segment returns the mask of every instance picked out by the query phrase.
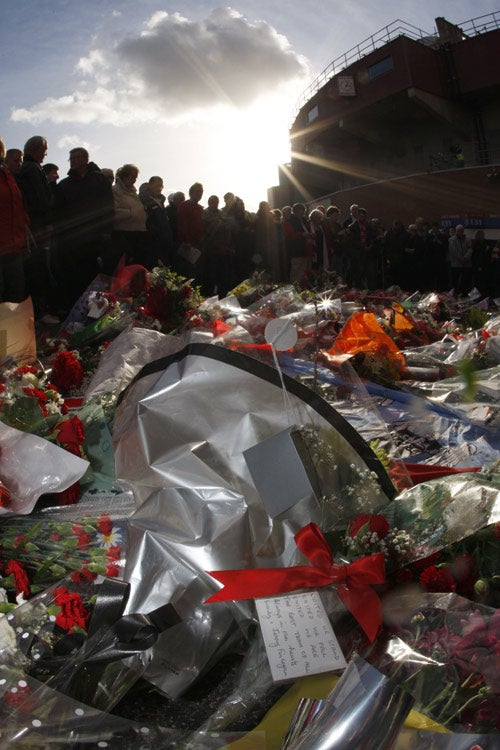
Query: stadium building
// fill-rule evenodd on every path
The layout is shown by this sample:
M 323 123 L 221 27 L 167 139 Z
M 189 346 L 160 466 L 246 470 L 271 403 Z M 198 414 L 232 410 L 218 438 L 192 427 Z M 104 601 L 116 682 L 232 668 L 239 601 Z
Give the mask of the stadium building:
M 431 35 L 398 19 L 332 62 L 306 90 L 297 105 L 291 130 L 291 163 L 279 167 L 280 185 L 270 190 L 270 202 L 277 207 L 297 201 L 338 205 L 345 216 L 351 202 L 367 207 L 369 216 L 378 216 L 387 226 L 395 217 L 409 224 L 418 216 L 450 223 L 464 222 L 471 227 L 499 228 L 495 235 L 500 236 L 500 68 L 498 61 L 500 46 L 500 15 L 498 11 L 454 26 L 443 18 L 435 19 L 436 31 Z

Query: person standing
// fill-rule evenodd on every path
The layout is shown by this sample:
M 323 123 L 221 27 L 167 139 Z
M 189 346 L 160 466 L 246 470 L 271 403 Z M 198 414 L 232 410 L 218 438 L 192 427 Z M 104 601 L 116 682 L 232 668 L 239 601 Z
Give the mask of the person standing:
M 306 208 L 304 204 L 299 203 L 295 203 L 292 208 L 291 215 L 285 220 L 283 225 L 285 240 L 285 245 L 290 271 L 290 283 L 294 283 L 305 284 L 311 268 L 314 251 L 313 238 L 309 225 L 306 219 Z
M 52 241 L 54 196 L 42 166 L 48 147 L 47 140 L 42 136 L 37 135 L 29 138 L 24 147 L 24 158 L 21 168 L 16 177 L 23 199 L 25 209 L 30 219 L 30 231 L 33 241 L 30 245 L 29 254 L 25 260 L 25 271 L 28 290 L 32 297 L 35 317 L 50 323 L 59 322 L 53 314 L 58 309 L 57 290 L 52 271 L 53 260 L 52 255 Z
M 219 208 L 219 197 L 213 194 L 208 200 L 208 205 L 204 212 L 204 236 L 203 243 L 204 265 L 203 281 L 201 288 L 202 294 L 208 298 L 217 293 L 220 299 L 224 298 L 233 284 L 233 273 L 232 263 L 233 259 L 230 229 Z
M 125 253 L 127 263 L 134 263 L 142 265 L 151 270 L 152 266 L 152 237 L 148 231 L 146 223 L 147 217 L 146 209 L 135 187 L 135 183 L 139 174 L 139 168 L 133 164 L 125 164 L 117 170 L 116 180 L 112 188 L 115 214 L 113 232 L 112 236 L 115 256 L 118 260 Z
M 5 158 L 5 164 L 9 170 L 11 174 L 15 177 L 20 173 L 23 163 L 23 151 L 19 149 L 15 148 L 11 148 L 6 151 Z
M 450 269 L 451 273 L 451 280 L 455 296 L 464 295 L 468 294 L 472 287 L 472 244 L 470 239 L 465 235 L 464 226 L 460 224 L 455 227 L 455 233 L 449 240 L 448 244 Z
M 151 238 L 151 261 L 154 267 L 160 260 L 166 267 L 171 265 L 173 254 L 173 236 L 165 204 L 166 199 L 162 192 L 164 185 L 161 176 L 153 176 L 139 188 L 139 196 L 146 211 L 146 226 Z
M 3 141 L 0 137 L 0 291 L 0 302 L 22 302 L 26 297 L 26 289 L 23 260 L 23 253 L 25 246 L 26 226 L 29 222 L 29 218 L 25 212 L 21 192 L 14 178 L 5 163 L 5 146 Z
M 70 151 L 70 169 L 67 176 L 56 185 L 56 207 L 55 205 L 58 268 L 65 297 L 66 305 L 72 306 L 100 270 L 100 259 L 109 249 L 114 212 L 113 192 L 109 181 L 101 172 L 96 164 L 90 161 L 88 151 L 82 147 L 76 147 Z
M 201 283 L 203 274 L 203 260 L 201 256 L 201 249 L 204 233 L 203 208 L 200 204 L 203 193 L 203 185 L 197 181 L 189 189 L 189 198 L 180 204 L 177 209 L 177 237 L 179 244 L 175 261 L 175 269 L 179 274 L 188 278 L 195 277 L 196 283 Z

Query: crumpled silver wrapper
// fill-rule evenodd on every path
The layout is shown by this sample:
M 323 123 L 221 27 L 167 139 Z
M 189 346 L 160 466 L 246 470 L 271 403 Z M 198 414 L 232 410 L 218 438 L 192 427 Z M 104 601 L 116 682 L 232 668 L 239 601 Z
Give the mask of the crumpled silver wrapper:
M 246 623 L 255 619 L 252 603 L 244 602 L 203 605 L 204 600 L 220 587 L 205 571 L 249 567 L 282 567 L 303 561 L 294 541 L 295 532 L 312 521 L 323 527 L 333 526 L 337 513 L 336 505 L 322 503 L 312 492 L 283 513 L 271 518 L 263 505 L 243 455 L 244 451 L 292 425 L 305 425 L 322 435 L 328 435 L 337 464 L 321 477 L 323 495 L 340 495 L 350 480 L 356 498 L 356 481 L 365 488 L 364 511 L 385 505 L 393 487 L 374 453 L 348 423 L 310 390 L 292 380 L 286 378 L 287 396 L 285 400 L 278 373 L 264 364 L 221 347 L 194 343 L 181 352 L 147 365 L 125 393 L 115 417 L 114 432 L 116 476 L 123 488 L 132 490 L 139 508 L 129 521 L 129 543 L 124 577 L 133 585 L 127 612 L 150 611 L 170 601 L 184 621 L 163 634 L 154 648 L 146 677 L 170 697 L 177 697 L 206 669 L 234 636 L 240 637 Z M 283 473 L 284 490 L 293 493 L 294 488 L 286 485 L 286 467 L 275 467 Z
M 421 730 L 417 730 L 403 727 L 394 746 L 394 750 L 497 750 L 498 746 L 498 735 L 448 733 L 440 733 Z
M 413 701 L 411 696 L 359 657 L 354 657 L 337 684 L 311 722 L 304 730 L 296 741 L 289 746 L 291 750 L 376 750 L 388 750 L 392 747 L 411 708 Z

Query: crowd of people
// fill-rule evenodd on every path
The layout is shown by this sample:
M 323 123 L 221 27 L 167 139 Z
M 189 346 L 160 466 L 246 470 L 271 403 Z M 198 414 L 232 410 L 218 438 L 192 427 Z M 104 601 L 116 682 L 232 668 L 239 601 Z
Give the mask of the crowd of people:
M 274 283 L 295 283 L 307 288 L 323 273 L 335 272 L 350 288 L 379 289 L 395 284 L 405 290 L 442 291 L 453 289 L 456 295 L 467 295 L 475 286 L 484 297 L 500 298 L 500 242 L 488 242 L 481 230 L 470 240 L 461 225 L 446 230 L 419 217 L 407 226 L 397 219 L 386 229 L 378 218 L 369 218 L 367 210 L 353 203 L 346 218 L 336 205 L 308 207 L 301 203 L 273 209 L 263 200 L 255 214 L 247 211 L 243 200 L 229 191 L 223 197 L 223 206 L 216 194 L 208 197 L 206 209 L 202 207 L 203 184 L 194 182 L 186 195 L 180 191 L 165 197 L 163 179 L 155 174 L 137 188 L 139 169 L 135 164 L 125 164 L 115 172 L 92 163 L 85 147 L 72 148 L 69 155 L 70 167 L 67 177 L 59 180 L 59 166 L 45 162 L 48 145 L 44 136 L 32 136 L 22 149 L 9 148 L 0 140 L 0 301 L 20 302 L 31 294 L 36 317 L 49 321 L 68 311 L 99 271 L 111 275 L 121 259 L 151 268 L 161 262 L 200 285 L 203 296 L 223 295 L 254 272 L 262 272 Z

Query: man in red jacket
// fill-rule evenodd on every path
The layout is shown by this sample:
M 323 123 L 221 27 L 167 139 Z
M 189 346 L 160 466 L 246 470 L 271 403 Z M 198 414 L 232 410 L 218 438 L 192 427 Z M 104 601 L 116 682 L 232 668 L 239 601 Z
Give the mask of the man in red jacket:
M 26 228 L 29 220 L 24 208 L 21 192 L 14 178 L 5 164 L 5 145 L 0 137 L 0 204 L 3 208 L 0 212 L 0 302 L 20 302 L 24 300 L 26 295 L 23 261 L 23 251 L 25 246 Z
M 189 188 L 189 198 L 179 205 L 177 211 L 177 237 L 179 245 L 175 262 L 175 271 L 188 278 L 195 277 L 197 283 L 201 283 L 202 273 L 202 267 L 201 248 L 204 232 L 203 207 L 199 204 L 203 194 L 203 184 L 196 182 Z

